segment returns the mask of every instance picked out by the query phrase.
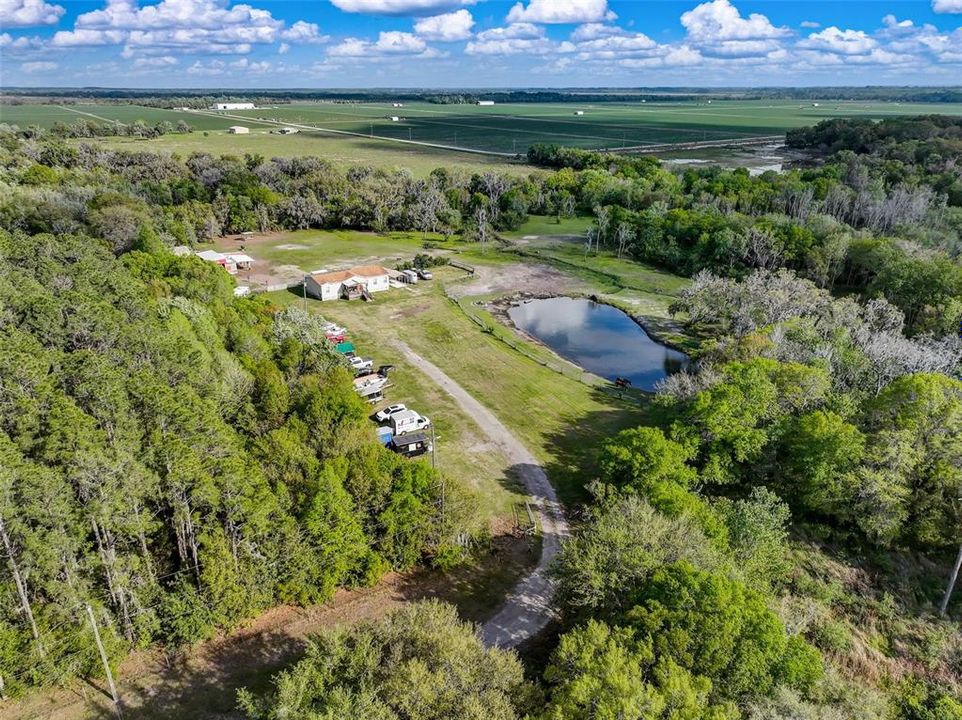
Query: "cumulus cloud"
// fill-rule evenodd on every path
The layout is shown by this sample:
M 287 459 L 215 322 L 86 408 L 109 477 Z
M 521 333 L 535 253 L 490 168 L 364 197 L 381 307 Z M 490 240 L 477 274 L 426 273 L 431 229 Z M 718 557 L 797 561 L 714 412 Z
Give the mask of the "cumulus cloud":
M 358 38 L 348 38 L 328 51 L 328 58 L 339 58 L 372 59 L 388 56 L 405 56 L 421 58 L 431 58 L 440 57 L 441 53 L 428 46 L 425 40 L 412 33 L 397 31 L 384 31 L 379 34 L 377 41 Z
M 164 55 L 165 56 L 147 57 L 140 57 L 134 60 L 134 67 L 143 68 L 167 68 L 178 64 L 178 60 L 174 56 Z
M 942 14 L 951 14 L 962 13 L 962 0 L 932 0 L 932 8 L 934 12 Z
M 469 42 L 464 51 L 469 55 L 514 55 L 525 54 L 538 56 L 554 53 L 565 53 L 574 51 L 575 47 L 571 42 L 555 42 L 547 37 L 543 28 L 532 23 L 520 22 L 503 27 L 493 28 L 477 34 L 475 41 Z
M 868 53 L 878 46 L 878 42 L 869 36 L 865 31 L 848 29 L 842 30 L 835 26 L 831 26 L 819 32 L 810 34 L 807 38 L 797 43 L 798 47 L 807 49 L 822 50 L 837 54 L 850 55 L 860 55 Z
M 410 15 L 428 15 L 435 14 L 439 11 L 450 10 L 462 6 L 474 5 L 478 0 L 331 0 L 333 5 L 345 12 L 399 16 Z
M 883 23 L 888 29 L 911 28 L 914 26 L 913 21 L 907 19 L 900 21 L 892 14 L 888 14 L 883 17 Z
M 49 61 L 36 61 L 32 62 L 25 62 L 20 65 L 22 71 L 30 74 L 48 72 L 58 69 L 59 65 L 58 63 Z
M 465 40 L 472 36 L 472 28 L 475 21 L 469 10 L 462 9 L 454 12 L 424 18 L 416 22 L 414 30 L 417 34 L 425 39 L 446 42 Z
M 570 38 L 573 41 L 591 40 L 603 37 L 626 34 L 625 30 L 617 25 L 613 25 L 600 23 L 587 23 L 580 26 L 573 31 Z
M 681 21 L 691 39 L 700 42 L 711 42 L 725 40 L 751 40 L 781 38 L 791 34 L 787 28 L 773 26 L 766 16 L 754 12 L 746 18 L 727 0 L 714 0 L 699 5 L 681 16 Z
M 44 47 L 44 41 L 39 37 L 20 36 L 15 38 L 8 33 L 0 33 L 0 48 L 4 49 L 8 52 L 18 52 L 34 50 Z
M 618 16 L 607 8 L 607 0 L 529 0 L 527 7 L 521 1 L 511 8 L 507 17 L 509 23 L 527 22 L 542 23 L 595 23 L 603 21 L 614 21 Z
M 325 43 L 330 39 L 328 35 L 321 34 L 318 24 L 301 21 L 297 21 L 287 29 L 281 32 L 279 36 L 283 40 L 299 44 L 312 44 Z
M 42 0 L 0 0 L 0 25 L 8 28 L 17 27 L 26 27 L 56 24 L 65 12 L 65 8 L 59 5 L 50 4 Z
M 816 29 L 821 27 L 821 23 L 814 21 L 803 21 L 799 24 L 802 28 L 811 29 Z
M 104 7 L 78 16 L 73 29 L 56 32 L 50 43 L 54 48 L 89 47 L 123 43 L 125 58 L 135 54 L 168 54 L 172 52 L 207 54 L 241 54 L 250 52 L 254 45 L 283 41 L 288 44 L 325 43 L 329 38 L 321 33 L 317 24 L 299 21 L 288 27 L 268 11 L 245 4 L 230 5 L 226 0 L 163 0 L 154 4 L 140 6 L 136 0 L 108 0 Z

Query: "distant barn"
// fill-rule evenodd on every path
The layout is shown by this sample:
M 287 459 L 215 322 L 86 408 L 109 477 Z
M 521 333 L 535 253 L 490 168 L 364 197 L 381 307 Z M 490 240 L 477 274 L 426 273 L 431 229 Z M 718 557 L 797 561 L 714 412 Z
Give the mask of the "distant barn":
M 218 110 L 249 110 L 256 109 L 255 103 L 245 102 L 239 103 L 216 103 L 211 106 L 211 109 Z
M 493 106 L 495 105 L 495 101 L 491 100 L 478 100 L 475 105 L 482 106 Z

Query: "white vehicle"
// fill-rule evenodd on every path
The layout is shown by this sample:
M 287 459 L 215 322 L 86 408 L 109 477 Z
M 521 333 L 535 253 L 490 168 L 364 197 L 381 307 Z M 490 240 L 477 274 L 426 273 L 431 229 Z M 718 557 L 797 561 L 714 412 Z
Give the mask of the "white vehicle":
M 401 272 L 404 277 L 404 282 L 411 284 L 417 284 L 418 280 L 418 274 L 416 271 L 408 269 Z
M 420 429 L 419 424 L 422 419 L 418 413 L 412 410 L 405 410 L 394 413 L 390 416 L 390 422 L 395 436 L 416 431 Z
M 343 335 L 347 333 L 346 329 L 337 325 L 336 323 L 328 322 L 321 326 L 325 334 L 337 335 Z
M 419 416 L 415 430 L 419 431 L 428 429 L 431 425 L 430 419 L 424 416 Z
M 428 270 L 424 268 L 420 268 L 416 271 L 420 279 L 425 280 L 429 280 L 433 279 L 432 273 Z
M 356 373 L 367 373 L 371 371 L 373 367 L 373 360 L 355 356 L 349 359 L 349 364 Z
M 397 404 L 393 404 L 378 412 L 375 416 L 376 420 L 380 422 L 386 422 L 395 414 L 406 411 L 407 409 L 405 404 L 399 403 Z

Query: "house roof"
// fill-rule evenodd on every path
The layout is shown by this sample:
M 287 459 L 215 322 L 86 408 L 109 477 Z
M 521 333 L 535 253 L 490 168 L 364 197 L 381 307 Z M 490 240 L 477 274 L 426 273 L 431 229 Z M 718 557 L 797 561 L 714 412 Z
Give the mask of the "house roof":
M 251 263 L 255 262 L 253 258 L 247 254 L 241 253 L 226 253 L 226 257 L 230 258 L 232 260 L 236 263 Z
M 226 256 L 216 251 L 212 250 L 203 250 L 205 251 L 198 252 L 197 255 L 201 259 L 213 262 L 219 262 L 225 260 Z
M 321 284 L 340 283 L 352 277 L 352 273 L 346 269 L 341 271 L 323 273 L 312 273 L 310 277 L 316 282 Z
M 350 271 L 352 275 L 364 277 L 373 277 L 387 275 L 387 271 L 384 267 L 375 265 L 365 265 L 351 268 Z
M 330 272 L 316 273 L 312 273 L 310 277 L 316 282 L 321 284 L 332 283 L 341 283 L 353 277 L 375 277 L 389 274 L 386 269 L 380 266 L 374 265 L 356 266 L 346 270 Z

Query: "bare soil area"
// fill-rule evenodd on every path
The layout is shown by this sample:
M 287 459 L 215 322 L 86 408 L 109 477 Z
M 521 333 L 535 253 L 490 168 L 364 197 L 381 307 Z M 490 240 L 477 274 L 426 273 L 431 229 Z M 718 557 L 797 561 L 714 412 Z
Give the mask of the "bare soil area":
M 544 296 L 562 294 L 587 292 L 591 289 L 582 281 L 551 266 L 527 262 L 507 264 L 475 266 L 475 274 L 469 281 L 450 285 L 448 291 L 452 297 L 459 298 L 467 296 L 522 292 L 534 296 L 540 295 Z

